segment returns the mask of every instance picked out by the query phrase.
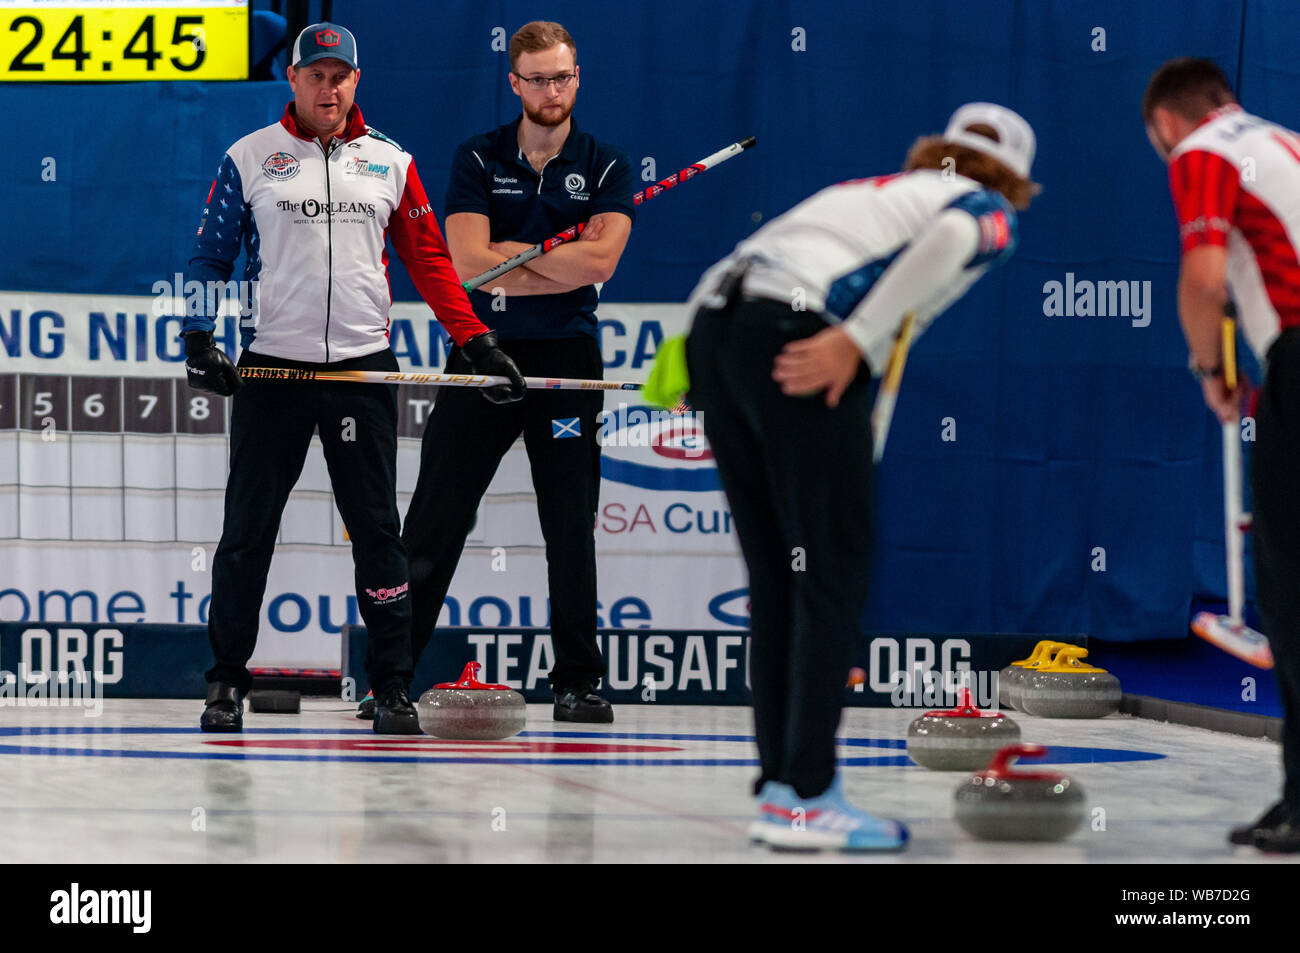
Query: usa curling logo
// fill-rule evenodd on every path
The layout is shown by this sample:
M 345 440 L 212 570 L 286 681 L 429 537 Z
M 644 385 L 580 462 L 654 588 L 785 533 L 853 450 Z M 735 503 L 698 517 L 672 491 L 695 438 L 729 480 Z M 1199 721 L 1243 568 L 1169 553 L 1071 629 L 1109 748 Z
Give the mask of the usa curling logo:
M 721 489 L 713 453 L 707 442 L 701 417 L 693 412 L 679 414 L 648 407 L 630 407 L 622 405 L 601 415 L 598 439 L 602 448 L 601 475 L 605 479 L 644 489 L 686 492 L 713 492 Z
M 290 179 L 297 175 L 300 170 L 300 164 L 296 157 L 284 152 L 278 152 L 266 158 L 261 167 L 264 174 L 273 180 L 281 181 Z
M 748 587 L 722 592 L 711 599 L 708 606 L 708 611 L 713 618 L 728 625 L 746 628 L 750 625 L 750 617 L 751 607 Z

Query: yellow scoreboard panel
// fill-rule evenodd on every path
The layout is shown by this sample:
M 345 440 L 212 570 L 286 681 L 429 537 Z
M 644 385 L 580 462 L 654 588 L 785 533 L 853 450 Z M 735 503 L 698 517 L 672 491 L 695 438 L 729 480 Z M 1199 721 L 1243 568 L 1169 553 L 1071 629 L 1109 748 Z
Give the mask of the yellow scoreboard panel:
M 56 1 L 39 4 L 0 0 L 0 81 L 54 82 L 59 81 L 227 80 L 247 79 L 249 68 L 249 13 L 247 0 L 164 2 L 63 3 Z

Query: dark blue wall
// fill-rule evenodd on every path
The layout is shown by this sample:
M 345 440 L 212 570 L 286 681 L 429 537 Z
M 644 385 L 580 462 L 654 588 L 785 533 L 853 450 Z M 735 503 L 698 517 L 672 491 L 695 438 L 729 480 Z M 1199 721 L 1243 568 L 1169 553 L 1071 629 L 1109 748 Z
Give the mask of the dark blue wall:
M 746 134 L 758 135 L 759 148 L 673 195 L 643 208 L 623 263 L 603 294 L 610 301 L 681 301 L 704 268 L 764 221 L 829 182 L 896 169 L 915 134 L 938 131 L 955 105 L 989 98 L 1019 109 L 1037 129 L 1042 197 L 1022 220 L 1022 248 L 1010 265 L 985 280 L 915 347 L 879 484 L 881 564 L 872 584 L 872 626 L 944 630 L 1084 631 L 1105 639 L 1179 635 L 1194 594 L 1223 592 L 1217 434 L 1188 375 L 1175 311 L 1176 229 L 1161 167 L 1146 142 L 1137 106 L 1147 77 L 1162 60 L 1185 53 L 1212 56 L 1238 81 L 1244 105 L 1292 127 L 1300 126 L 1300 70 L 1293 55 L 1300 5 L 1284 0 L 1039 0 L 695 3 L 368 2 L 335 0 L 334 15 L 358 36 L 363 74 L 358 96 L 368 121 L 413 151 L 438 205 L 455 143 L 517 114 L 505 80 L 507 58 L 491 48 L 493 32 L 540 16 L 564 21 L 577 38 L 583 83 L 576 115 L 584 127 L 624 147 L 635 160 L 654 156 L 659 177 Z M 13 135 L 0 157 L 8 217 L 0 234 L 0 289 L 140 293 L 184 264 L 209 181 L 227 144 L 278 116 L 289 93 L 284 83 L 198 85 L 0 86 L 0 104 Z M 1069 273 L 1093 280 L 1151 280 L 1155 303 L 1150 327 L 1134 328 L 1126 318 L 1045 318 L 1042 286 Z M 59 159 L 58 183 L 39 180 L 43 156 Z M 939 440 L 944 417 L 956 419 L 957 442 Z M 394 274 L 396 297 L 415 297 L 404 275 Z M 1105 548 L 1106 572 L 1091 571 L 1094 547 Z M 1095 27 L 1106 30 L 1106 52 L 1091 50 Z M 794 28 L 806 31 L 806 52 L 791 50 Z

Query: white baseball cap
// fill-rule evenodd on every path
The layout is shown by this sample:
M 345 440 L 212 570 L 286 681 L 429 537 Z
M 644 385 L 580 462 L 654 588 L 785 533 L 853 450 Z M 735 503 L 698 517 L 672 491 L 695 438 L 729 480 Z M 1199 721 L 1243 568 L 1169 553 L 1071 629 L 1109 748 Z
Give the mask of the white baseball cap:
M 944 139 L 990 156 L 1005 165 L 1021 177 L 1028 180 L 1036 148 L 1035 134 L 1027 121 L 1017 113 L 1005 107 L 991 103 L 977 102 L 963 105 L 953 114 L 944 133 Z M 983 123 L 997 132 L 998 141 L 976 132 L 969 131 L 969 127 Z

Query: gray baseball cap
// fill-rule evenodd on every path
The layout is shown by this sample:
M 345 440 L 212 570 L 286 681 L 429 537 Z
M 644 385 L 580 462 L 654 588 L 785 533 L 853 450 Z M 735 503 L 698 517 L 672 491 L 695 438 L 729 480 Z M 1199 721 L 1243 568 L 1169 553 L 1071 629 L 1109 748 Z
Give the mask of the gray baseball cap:
M 321 22 L 309 26 L 300 33 L 293 46 L 291 63 L 296 69 L 322 59 L 331 58 L 341 60 L 354 70 L 358 68 L 357 60 L 356 41 L 352 33 L 344 27 L 328 22 Z

